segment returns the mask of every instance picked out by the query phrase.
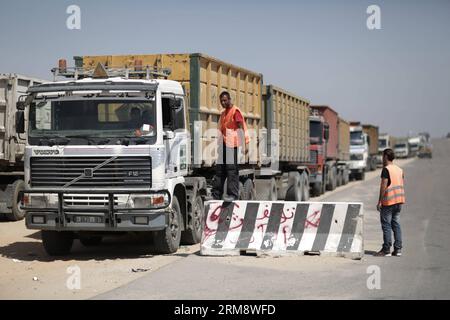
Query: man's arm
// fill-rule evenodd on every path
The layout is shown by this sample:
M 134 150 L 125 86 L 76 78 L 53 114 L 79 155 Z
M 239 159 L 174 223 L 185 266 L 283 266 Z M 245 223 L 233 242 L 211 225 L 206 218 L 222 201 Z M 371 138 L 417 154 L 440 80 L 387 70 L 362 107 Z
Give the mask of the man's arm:
M 381 210 L 380 209 L 382 205 L 382 200 L 384 196 L 386 190 L 388 186 L 388 179 L 386 178 L 382 178 L 381 180 L 380 187 L 379 200 L 377 206 L 377 210 Z

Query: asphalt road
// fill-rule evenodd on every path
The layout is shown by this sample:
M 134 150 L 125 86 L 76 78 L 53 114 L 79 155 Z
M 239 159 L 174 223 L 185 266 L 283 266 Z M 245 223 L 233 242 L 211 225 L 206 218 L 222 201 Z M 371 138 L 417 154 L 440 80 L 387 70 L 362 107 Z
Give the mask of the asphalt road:
M 450 234 L 447 230 L 450 226 L 450 140 L 436 140 L 433 159 L 420 159 L 398 162 L 405 169 L 407 203 L 400 214 L 404 245 L 402 257 L 372 257 L 373 253 L 381 248 L 382 236 L 378 213 L 375 208 L 377 201 L 379 182 L 379 170 L 370 174 L 364 182 L 353 183 L 334 192 L 313 201 L 356 201 L 364 203 L 365 213 L 365 257 L 358 261 L 346 259 L 315 256 L 285 257 L 280 258 L 247 256 L 231 257 L 204 257 L 195 252 L 191 254 L 178 254 L 181 258 L 121 287 L 97 296 L 96 299 L 450 299 Z

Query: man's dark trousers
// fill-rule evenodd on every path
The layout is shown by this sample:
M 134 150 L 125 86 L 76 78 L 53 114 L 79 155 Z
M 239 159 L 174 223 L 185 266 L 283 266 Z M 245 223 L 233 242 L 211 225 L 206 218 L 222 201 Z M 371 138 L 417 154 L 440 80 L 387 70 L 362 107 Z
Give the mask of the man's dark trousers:
M 227 195 L 234 198 L 234 200 L 239 200 L 239 170 L 237 158 L 238 152 L 238 148 L 230 148 L 223 145 L 222 149 L 219 146 L 218 159 L 216 166 L 216 174 L 213 180 L 213 187 L 212 192 L 213 198 L 217 200 L 221 200 L 224 192 L 224 187 L 225 179 L 227 179 Z

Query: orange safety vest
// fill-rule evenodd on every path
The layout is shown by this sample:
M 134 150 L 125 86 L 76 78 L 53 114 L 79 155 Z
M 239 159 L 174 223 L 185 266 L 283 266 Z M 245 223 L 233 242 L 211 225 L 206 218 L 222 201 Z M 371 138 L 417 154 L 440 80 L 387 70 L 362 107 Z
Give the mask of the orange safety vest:
M 404 204 L 405 202 L 404 180 L 403 175 L 403 170 L 397 166 L 392 164 L 386 167 L 389 173 L 391 183 L 386 190 L 382 200 L 382 206 L 389 206 L 397 204 Z
M 238 130 L 240 129 L 237 124 L 234 120 L 235 113 L 238 112 L 242 113 L 238 107 L 232 106 L 230 110 L 225 109 L 222 113 L 219 120 L 219 127 L 223 137 L 223 140 L 227 147 L 232 148 L 239 147 L 240 145 Z M 249 142 L 249 138 L 247 130 L 247 126 L 244 118 L 243 125 L 245 139 L 245 143 L 248 144 Z

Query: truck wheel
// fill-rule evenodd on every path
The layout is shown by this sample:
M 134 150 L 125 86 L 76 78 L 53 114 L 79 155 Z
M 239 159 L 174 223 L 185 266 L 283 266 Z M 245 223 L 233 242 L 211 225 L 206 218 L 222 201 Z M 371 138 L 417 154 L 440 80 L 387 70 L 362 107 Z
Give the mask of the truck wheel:
M 322 185 L 321 183 L 314 183 L 312 186 L 312 192 L 313 196 L 319 196 L 321 195 L 323 190 Z
M 339 170 L 338 174 L 337 175 L 336 183 L 336 187 L 342 186 L 343 184 L 343 174 L 342 170 Z
M 188 229 L 181 233 L 181 243 L 188 245 L 192 245 L 195 244 L 200 243 L 202 235 L 203 227 L 202 222 L 203 224 L 204 208 L 203 201 L 201 196 L 197 196 L 193 204 L 191 221 L 191 225 L 186 228 Z
M 19 192 L 25 189 L 25 184 L 23 180 L 16 180 L 9 189 L 11 194 L 7 195 L 11 199 L 12 207 L 11 212 L 6 213 L 7 218 L 12 221 L 17 221 L 22 220 L 25 216 L 25 211 L 24 211 L 20 209 L 20 205 Z
M 362 172 L 357 174 L 357 180 L 361 180 L 359 181 L 365 180 L 365 173 L 364 171 Z
M 309 182 L 308 176 L 307 174 L 303 174 L 303 186 L 302 201 L 309 201 L 310 197 Z
M 88 247 L 96 246 L 100 245 L 103 239 L 101 236 L 80 236 L 79 240 L 83 246 Z
M 244 187 L 243 183 L 241 182 L 239 182 L 239 200 L 245 200 Z
M 243 196 L 244 200 L 254 200 L 256 196 L 255 195 L 255 188 L 252 179 L 247 179 L 244 184 L 243 187 Z
M 344 171 L 343 176 L 343 184 L 346 185 L 349 183 L 350 177 L 350 173 L 348 171 Z
M 57 256 L 66 255 L 70 253 L 73 243 L 74 237 L 72 232 L 61 232 L 55 231 L 43 230 L 41 234 L 43 244 L 44 248 L 48 255 L 53 256 Z
M 331 173 L 330 182 L 327 184 L 326 189 L 329 191 L 334 191 L 332 190 L 336 189 L 336 180 L 337 178 L 336 169 L 334 166 L 331 171 Z
M 289 188 L 286 194 L 285 201 L 301 201 L 302 197 L 303 190 L 303 180 L 298 172 L 294 172 L 293 175 L 293 182 L 291 186 Z
M 173 253 L 177 251 L 179 247 L 181 238 L 181 226 L 182 222 L 181 209 L 177 197 L 173 196 L 171 210 L 168 215 L 168 223 L 165 229 L 158 231 L 154 233 L 154 239 L 155 249 L 159 252 L 163 254 L 168 254 Z

